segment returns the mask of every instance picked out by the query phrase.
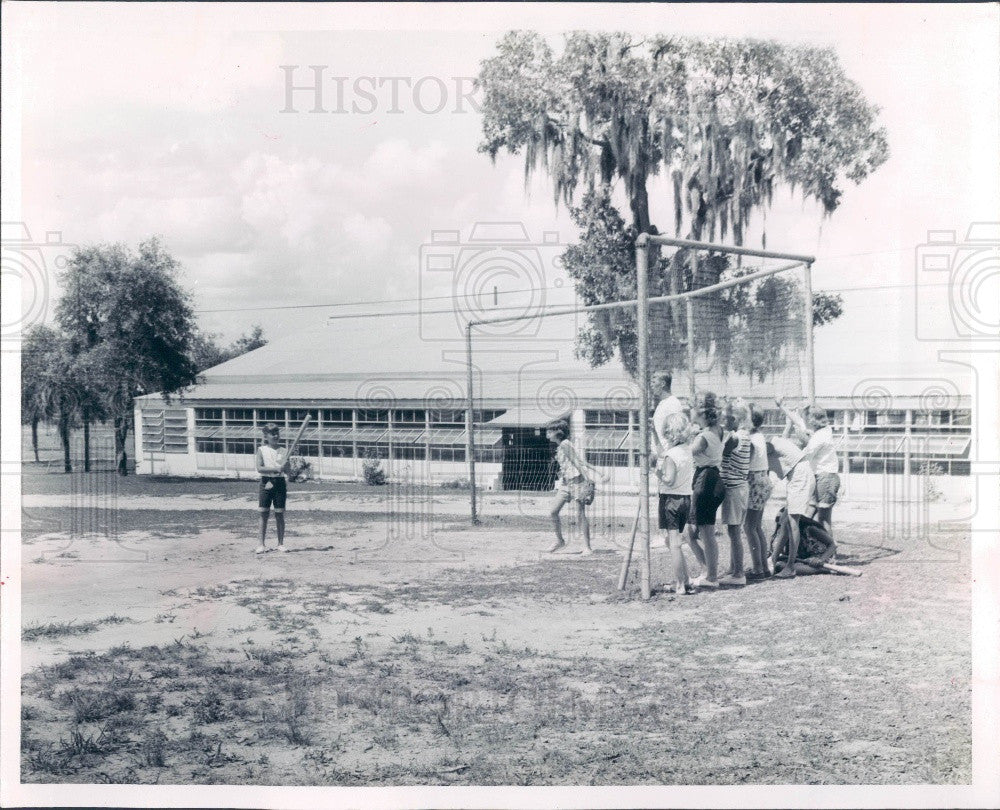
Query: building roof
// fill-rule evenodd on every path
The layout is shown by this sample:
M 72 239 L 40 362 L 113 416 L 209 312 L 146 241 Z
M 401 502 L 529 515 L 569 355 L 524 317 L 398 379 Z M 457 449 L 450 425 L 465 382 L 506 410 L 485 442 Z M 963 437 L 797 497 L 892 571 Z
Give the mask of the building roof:
M 423 316 L 405 312 L 398 316 L 313 323 L 299 331 L 204 372 L 203 381 L 178 397 L 184 403 L 212 404 L 259 403 L 372 407 L 412 406 L 463 408 L 467 392 L 464 333 L 454 315 Z M 541 328 L 533 332 L 477 333 L 474 339 L 474 394 L 478 406 L 533 408 L 553 418 L 575 408 L 618 410 L 636 407 L 638 389 L 616 360 L 597 370 L 575 356 L 573 340 L 577 324 L 568 317 L 543 319 Z M 818 361 L 816 371 L 817 400 L 830 406 L 880 410 L 898 408 L 944 409 L 970 407 L 971 368 L 950 363 L 900 365 L 875 362 L 852 366 Z M 699 376 L 698 387 L 741 396 L 767 404 L 783 386 L 740 379 Z M 679 395 L 687 394 L 687 381 L 679 374 L 673 389 Z M 142 401 L 162 401 L 158 394 L 138 398 Z

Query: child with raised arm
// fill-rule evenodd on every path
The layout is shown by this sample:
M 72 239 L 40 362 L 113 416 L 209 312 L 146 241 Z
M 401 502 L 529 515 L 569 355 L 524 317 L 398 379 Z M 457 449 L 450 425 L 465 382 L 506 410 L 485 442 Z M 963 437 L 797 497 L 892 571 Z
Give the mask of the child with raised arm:
M 556 536 L 556 543 L 549 549 L 549 553 L 555 553 L 566 546 L 561 527 L 560 513 L 565 504 L 571 501 L 576 501 L 583 534 L 584 546 L 582 553 L 586 555 L 592 554 L 589 521 L 586 514 L 586 499 L 588 490 L 592 482 L 584 473 L 589 472 L 594 477 L 606 482 L 608 477 L 581 457 L 568 439 L 569 427 L 565 421 L 559 421 L 546 428 L 546 435 L 549 441 L 557 445 L 556 458 L 560 474 L 550 512 Z
M 688 443 L 688 420 L 680 413 L 674 413 L 666 418 L 663 428 L 665 450 L 660 457 L 654 473 L 658 479 L 659 504 L 658 508 L 659 528 L 663 533 L 670 550 L 674 579 L 672 590 L 679 594 L 691 594 L 697 592 L 690 580 L 682 548 L 682 534 L 688 521 L 694 473 L 694 463 Z
M 774 453 L 769 460 L 775 465 L 777 475 L 786 481 L 786 524 L 788 540 L 788 557 L 795 560 L 800 540 L 799 529 L 799 518 L 808 514 L 812 497 L 815 491 L 815 479 L 810 462 L 804 457 L 803 449 L 806 439 L 800 434 L 789 437 L 791 430 L 791 420 L 787 420 L 783 436 L 772 439 L 771 443 Z M 780 578 L 790 578 L 795 576 L 794 566 L 787 566 L 775 577 Z M 777 557 L 772 551 L 771 565 L 776 571 Z
M 779 405 L 788 419 L 794 423 L 799 432 L 808 438 L 803 451 L 805 456 L 809 460 L 816 478 L 815 487 L 815 519 L 821 523 L 828 533 L 832 534 L 832 509 L 837 500 L 840 486 L 839 471 L 839 460 L 834 443 L 833 429 L 830 425 L 826 411 L 813 405 L 808 408 L 808 422 L 778 400 Z

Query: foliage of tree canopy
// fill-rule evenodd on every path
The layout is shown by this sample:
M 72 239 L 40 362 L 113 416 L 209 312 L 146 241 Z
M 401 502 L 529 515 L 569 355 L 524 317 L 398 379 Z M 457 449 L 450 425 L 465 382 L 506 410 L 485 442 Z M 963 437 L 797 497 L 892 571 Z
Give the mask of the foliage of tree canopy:
M 253 326 L 248 333 L 242 335 L 227 346 L 222 345 L 218 334 L 199 330 L 195 333 L 192 358 L 199 373 L 205 370 L 216 366 L 268 344 L 263 329 L 259 324 Z
M 93 245 L 77 249 L 59 278 L 63 293 L 56 307 L 56 328 L 37 323 L 25 332 L 22 344 L 22 422 L 31 425 L 35 460 L 38 461 L 37 426 L 43 420 L 56 420 L 64 452 L 64 470 L 71 472 L 70 431 L 83 426 L 85 470 L 90 464 L 89 428 L 92 423 L 113 420 L 118 470 L 124 475 L 127 468 L 125 441 L 132 427 L 134 396 L 157 391 L 168 397 L 196 381 L 197 372 L 267 344 L 259 324 L 227 346 L 218 346 L 218 336 L 197 329 L 188 294 L 180 285 L 180 265 L 155 238 L 140 244 L 136 252 L 122 245 Z
M 88 369 L 88 387 L 99 391 L 102 404 L 114 426 L 116 461 L 120 473 L 125 474 L 127 467 L 125 441 L 132 426 L 134 397 L 159 390 L 167 395 L 195 382 L 197 370 L 191 358 L 195 326 L 189 295 L 178 282 L 179 264 L 154 237 L 139 244 L 137 252 L 121 245 L 84 247 L 76 251 L 59 277 L 64 293 L 56 307 L 56 318 L 82 368 Z
M 478 81 L 484 92 L 482 151 L 494 159 L 502 151 L 523 155 L 526 179 L 541 168 L 550 178 L 556 201 L 575 206 L 581 188 L 584 198 L 573 214 L 584 229 L 583 241 L 564 256 L 567 268 L 591 303 L 619 300 L 634 292 L 634 235 L 659 232 L 650 219 L 648 179 L 662 173 L 671 179 L 673 233 L 705 241 L 732 239 L 742 245 L 753 214 L 769 207 L 776 187 L 787 185 L 831 214 L 839 205 L 845 180 L 859 183 L 888 159 L 886 133 L 877 123 L 877 110 L 845 74 L 833 50 L 753 40 L 719 40 L 658 36 L 639 42 L 624 33 L 571 32 L 560 55 L 536 32 L 509 32 L 498 42 L 496 55 L 483 62 Z M 634 370 L 635 338 L 634 313 L 595 317 L 578 341 L 582 352 L 594 364 L 606 363 L 617 349 L 626 366 Z M 699 284 L 703 271 L 682 251 L 666 262 L 653 250 L 650 276 L 663 276 L 669 293 L 683 292 Z M 630 223 L 614 219 L 611 188 L 621 181 L 629 209 Z M 839 302 L 829 296 L 813 304 L 821 320 L 839 315 Z M 709 278 L 739 271 L 738 265 L 723 263 L 706 271 Z M 684 352 L 674 351 L 660 361 L 679 363 Z M 676 308 L 673 321 L 661 327 L 678 332 Z M 588 245 L 586 226 L 597 228 Z

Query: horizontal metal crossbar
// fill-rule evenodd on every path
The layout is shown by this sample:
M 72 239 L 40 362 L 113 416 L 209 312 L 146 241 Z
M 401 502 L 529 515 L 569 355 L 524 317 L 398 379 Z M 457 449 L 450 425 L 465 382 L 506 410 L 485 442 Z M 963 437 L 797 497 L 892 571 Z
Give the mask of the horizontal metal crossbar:
M 815 263 L 815 257 L 811 256 L 767 251 L 735 246 L 724 246 L 712 243 L 681 239 L 649 234 L 645 235 L 648 242 L 668 246 L 682 248 L 699 249 L 717 252 L 764 258 L 792 260 L 802 264 L 811 264 Z M 640 236 L 640 245 L 642 244 Z
M 751 281 L 802 266 L 805 262 L 797 260 L 789 264 L 763 270 L 713 285 L 683 293 L 648 298 L 648 303 L 662 303 L 687 299 L 706 295 Z M 568 308 L 515 316 L 507 316 L 469 321 L 467 325 L 470 328 L 478 325 L 509 322 L 521 320 L 596 311 L 634 307 L 638 306 L 638 300 L 623 301 Z

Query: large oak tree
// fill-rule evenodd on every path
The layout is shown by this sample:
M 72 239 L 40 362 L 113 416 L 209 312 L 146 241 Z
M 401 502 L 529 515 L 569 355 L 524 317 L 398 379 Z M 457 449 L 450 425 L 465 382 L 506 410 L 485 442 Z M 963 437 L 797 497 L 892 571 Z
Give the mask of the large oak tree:
M 550 177 L 555 199 L 572 207 L 584 240 L 563 258 L 588 304 L 635 297 L 633 247 L 636 234 L 659 232 L 650 215 L 649 182 L 654 175 L 665 174 L 672 192 L 670 227 L 677 236 L 707 241 L 730 239 L 742 245 L 754 213 L 765 210 L 782 183 L 821 204 L 827 215 L 838 207 L 845 181 L 859 183 L 888 158 L 886 134 L 877 123 L 877 110 L 845 74 L 833 50 L 753 40 L 720 40 L 659 36 L 639 41 L 624 33 L 570 33 L 559 55 L 535 32 L 509 32 L 498 42 L 496 55 L 483 62 L 478 81 L 484 92 L 482 151 L 494 158 L 503 151 L 523 155 L 526 179 L 540 169 Z M 617 349 L 625 365 L 634 372 L 635 313 L 593 316 L 591 328 L 580 334 L 580 348 L 593 364 L 605 363 Z M 681 250 L 667 263 L 654 254 L 651 266 L 651 291 L 676 294 L 737 271 L 728 261 L 717 261 L 701 269 Z M 683 329 L 681 311 L 665 308 L 659 328 L 671 333 L 660 345 L 673 347 L 658 361 L 673 367 L 683 364 L 683 352 L 676 351 Z M 611 203 L 614 184 L 621 183 L 629 211 L 622 217 Z M 820 318 L 837 315 L 838 301 L 822 298 L 816 303 Z

